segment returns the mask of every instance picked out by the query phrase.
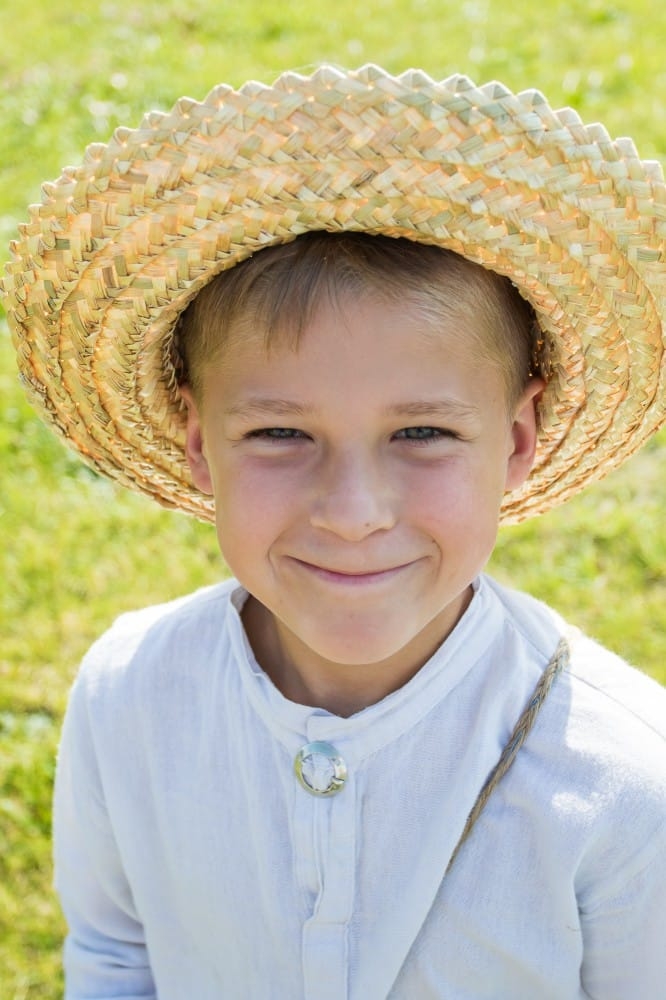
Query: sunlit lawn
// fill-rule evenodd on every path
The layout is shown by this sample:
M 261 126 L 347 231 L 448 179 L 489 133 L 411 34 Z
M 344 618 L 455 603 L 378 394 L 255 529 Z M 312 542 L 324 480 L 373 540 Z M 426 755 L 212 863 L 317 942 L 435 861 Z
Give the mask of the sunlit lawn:
M 666 158 L 666 70 L 663 59 L 664 17 L 648 0 L 603 3 L 453 2 L 368 0 L 362 8 L 348 0 L 281 3 L 129 0 L 59 4 L 36 0 L 20 9 L 7 3 L 0 10 L 1 136 L 0 239 L 6 245 L 29 200 L 37 200 L 40 180 L 53 178 L 64 163 L 78 160 L 87 141 L 106 139 L 116 123 L 137 124 L 144 106 L 168 107 L 180 94 L 202 97 L 218 81 L 237 83 L 254 76 L 268 81 L 284 68 L 309 68 L 324 60 L 347 65 L 375 60 L 395 72 L 418 64 L 436 77 L 463 70 L 480 82 L 497 77 L 514 89 L 537 85 L 557 104 L 573 103 L 587 119 L 602 118 L 613 134 L 633 134 L 643 155 Z M 57 735 L 69 685 L 85 647 L 124 609 L 168 598 L 218 577 L 223 571 L 211 529 L 116 489 L 91 475 L 37 422 L 16 385 L 8 339 L 0 332 L 0 518 L 3 533 L 0 597 L 0 1000 L 61 997 L 59 953 L 63 928 L 50 888 L 50 797 Z M 666 437 L 663 432 L 650 447 L 599 486 L 543 518 L 503 532 L 492 568 L 503 578 L 546 599 L 577 623 L 666 683 L 666 534 L 664 527 Z

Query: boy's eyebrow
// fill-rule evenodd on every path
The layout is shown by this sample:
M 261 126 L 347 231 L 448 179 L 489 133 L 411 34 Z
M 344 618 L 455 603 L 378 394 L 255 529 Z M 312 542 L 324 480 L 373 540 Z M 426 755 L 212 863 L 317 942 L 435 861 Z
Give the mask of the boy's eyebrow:
M 311 413 L 313 408 L 309 405 L 304 405 L 293 400 L 271 397 L 252 397 L 225 409 L 225 414 L 229 416 L 237 416 L 256 415 L 260 416 L 291 415 L 302 416 Z
M 452 399 L 439 399 L 437 400 L 418 400 L 397 404 L 389 409 L 389 413 L 394 416 L 407 417 L 438 417 L 446 419 L 461 419 L 479 417 L 479 408 L 472 404 L 465 403 Z
M 479 411 L 477 406 L 452 399 L 438 399 L 436 400 L 418 400 L 395 404 L 387 409 L 388 415 L 396 417 L 436 417 L 442 419 L 467 419 L 478 417 Z M 304 416 L 312 414 L 315 408 L 310 404 L 304 404 L 293 400 L 274 397 L 252 397 L 224 409 L 226 416 Z

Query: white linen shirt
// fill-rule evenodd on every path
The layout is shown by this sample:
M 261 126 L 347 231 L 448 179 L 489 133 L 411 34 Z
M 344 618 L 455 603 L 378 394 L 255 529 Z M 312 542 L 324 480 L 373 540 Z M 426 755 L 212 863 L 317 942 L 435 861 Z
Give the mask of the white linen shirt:
M 581 635 L 573 638 L 571 666 L 558 678 L 514 766 L 494 792 L 448 875 L 443 876 L 472 806 L 563 633 L 563 623 L 549 608 L 482 577 L 468 611 L 434 656 L 405 687 L 348 719 L 290 702 L 278 692 L 254 659 L 238 614 L 247 595 L 233 580 L 166 605 L 123 616 L 86 656 L 69 703 L 58 763 L 54 812 L 56 880 L 70 931 L 65 951 L 68 1000 L 157 997 L 161 1000 L 560 1000 L 662 1000 L 666 995 L 666 691 Z M 345 788 L 331 798 L 313 797 L 295 780 L 293 761 L 302 744 L 319 740 L 332 742 L 347 763 Z

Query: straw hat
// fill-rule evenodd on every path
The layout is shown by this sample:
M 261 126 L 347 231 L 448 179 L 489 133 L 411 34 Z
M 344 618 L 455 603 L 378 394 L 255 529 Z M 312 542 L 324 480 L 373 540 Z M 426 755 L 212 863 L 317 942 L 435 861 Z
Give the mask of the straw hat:
M 172 331 L 182 309 L 212 277 L 260 249 L 310 230 L 359 230 L 438 244 L 511 278 L 536 311 L 550 351 L 551 373 L 541 406 L 539 446 L 534 470 L 525 486 L 506 496 L 501 519 L 507 523 L 547 510 L 621 463 L 666 419 L 666 189 L 659 164 L 640 161 L 630 140 L 611 140 L 600 125 L 585 126 L 571 109 L 553 111 L 538 91 L 513 94 L 496 82 L 479 88 L 462 75 L 437 83 L 416 70 L 394 77 L 371 65 L 351 73 L 323 67 L 309 77 L 286 73 L 271 87 L 251 82 L 237 91 L 220 85 L 201 103 L 183 98 L 170 113 L 148 113 L 137 130 L 118 129 L 109 143 L 91 145 L 80 168 L 66 168 L 22 227 L 2 286 L 23 380 L 39 412 L 95 469 L 161 502 L 209 519 L 214 505 L 193 486 L 184 455 L 184 411 L 171 358 Z

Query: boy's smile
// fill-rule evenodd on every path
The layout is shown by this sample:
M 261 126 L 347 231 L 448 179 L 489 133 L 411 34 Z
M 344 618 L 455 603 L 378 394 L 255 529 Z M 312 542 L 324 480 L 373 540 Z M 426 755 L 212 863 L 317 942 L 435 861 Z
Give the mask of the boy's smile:
M 414 306 L 390 304 L 369 296 L 320 306 L 295 348 L 280 338 L 267 349 L 262 331 L 233 330 L 219 357 L 204 373 L 201 405 L 184 389 L 188 410 L 188 456 L 196 486 L 215 495 L 218 539 L 229 568 L 252 595 L 242 617 L 258 661 L 287 697 L 346 716 L 386 696 L 413 676 L 453 628 L 470 601 L 472 583 L 493 550 L 503 493 L 520 485 L 530 470 L 536 435 L 533 401 L 542 384 L 533 379 L 514 412 L 509 415 L 504 374 L 472 349 L 463 329 L 435 330 Z

